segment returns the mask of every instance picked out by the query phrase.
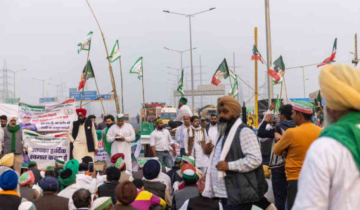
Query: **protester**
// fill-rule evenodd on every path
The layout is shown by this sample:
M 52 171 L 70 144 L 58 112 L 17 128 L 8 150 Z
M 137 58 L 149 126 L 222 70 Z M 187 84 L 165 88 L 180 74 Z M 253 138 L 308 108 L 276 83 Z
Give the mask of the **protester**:
M 311 119 L 313 112 L 313 107 L 311 103 L 300 101 L 294 101 L 293 104 L 292 118 L 294 122 L 297 127 L 287 129 L 282 137 L 279 133 L 275 133 L 275 140 L 281 139 L 274 145 L 274 154 L 279 156 L 286 152 L 285 169 L 287 180 L 287 209 L 291 210 L 294 203 L 297 192 L 297 185 L 298 179 L 305 157 L 307 151 L 311 144 L 317 139 L 321 132 L 321 128 L 312 123 Z
M 332 210 L 343 209 L 360 209 L 360 200 L 358 195 L 360 195 L 360 137 L 359 133 L 360 115 L 360 88 L 359 84 L 360 78 L 360 74 L 359 70 L 343 64 L 337 64 L 335 65 L 329 65 L 323 68 L 319 76 L 319 83 L 322 97 L 325 99 L 324 122 L 325 127 L 316 141 L 315 140 L 307 151 L 305 160 L 300 175 L 298 185 L 299 190 L 296 199 L 293 210 L 312 209 L 327 209 Z
M 22 159 L 23 147 L 23 138 L 21 126 L 17 125 L 17 117 L 11 117 L 9 123 L 6 128 L 3 129 L 4 133 L 4 149 L 3 154 L 7 154 L 12 153 L 14 154 L 14 170 L 18 173 L 20 174 L 21 170 L 21 166 L 23 158 Z
M 111 197 L 113 205 L 114 204 L 116 204 L 115 189 L 118 184 L 119 184 L 120 174 L 120 170 L 117 168 L 113 166 L 106 168 L 106 177 L 107 181 L 103 184 L 98 187 L 98 196 L 101 197 Z
M 89 115 L 88 118 L 90 120 L 94 123 L 95 129 L 98 130 L 98 128 L 96 122 L 96 116 L 94 115 Z
M 35 192 L 32 188 L 35 182 L 35 180 L 34 175 L 32 171 L 30 171 L 23 173 L 19 178 L 20 192 L 21 196 L 29 201 L 33 202 L 35 199 Z
M 128 181 L 126 181 L 124 182 L 119 184 L 116 188 L 116 197 L 118 201 L 114 209 L 117 210 L 137 210 L 137 208 L 132 207 L 130 204 L 136 199 L 137 195 L 137 190 L 135 186 L 132 182 Z
M 252 203 L 262 199 L 267 190 L 267 185 L 261 164 L 262 160 L 259 145 L 255 133 L 244 125 L 239 117 L 241 112 L 241 106 L 237 100 L 230 96 L 225 96 L 218 99 L 217 107 L 219 115 L 219 136 L 220 138 L 216 145 L 214 150 L 211 155 L 207 172 L 207 176 L 203 195 L 207 197 L 215 197 L 220 198 L 225 209 L 242 209 L 246 210 L 252 208 Z M 257 189 L 253 190 L 253 184 L 248 181 L 251 180 L 257 182 Z M 225 172 L 227 181 L 225 183 Z
M 30 161 L 28 166 L 28 170 L 33 172 L 33 176 L 35 177 L 35 184 L 37 184 L 42 178 L 40 171 L 41 172 L 38 168 L 37 165 L 38 164 L 34 161 Z
M 223 210 L 223 207 L 221 203 L 217 200 L 212 199 L 207 197 L 199 196 L 197 197 L 196 197 L 186 200 L 180 209 L 181 210 L 195 209 L 198 210 Z
M 112 210 L 114 205 L 113 205 L 111 197 L 100 197 L 102 198 L 98 198 L 93 202 L 92 206 L 92 210 Z
M 161 118 L 157 118 L 159 119 L 156 119 L 155 124 L 156 129 L 151 133 L 150 138 L 150 144 L 152 153 L 154 157 L 158 157 L 161 164 L 166 164 L 166 167 L 171 168 L 173 164 L 172 161 L 172 157 L 170 153 L 169 152 L 169 146 L 171 146 L 173 150 L 173 156 L 176 156 L 176 153 L 175 144 L 171 136 L 169 131 L 163 127 L 163 123 Z
M 188 169 L 184 171 L 182 175 L 185 186 L 185 188 L 174 193 L 172 205 L 172 210 L 178 210 L 183 205 L 186 200 L 199 196 L 199 194 L 198 190 L 196 186 L 196 182 L 197 182 L 195 171 L 190 169 Z
M 270 161 L 268 164 L 271 171 L 272 177 L 271 175 L 272 184 L 275 200 L 275 205 L 278 210 L 285 210 L 285 206 L 287 195 L 287 184 L 284 165 L 285 161 L 285 157 L 276 155 L 271 151 Z M 271 147 L 272 149 L 277 141 L 275 139 L 275 132 L 282 134 L 289 128 L 296 127 L 291 117 L 292 113 L 292 105 L 288 105 L 284 105 L 280 107 L 279 112 L 280 110 L 280 121 L 275 128 L 271 125 L 272 111 L 270 111 L 271 114 L 266 114 L 263 121 L 260 126 L 258 132 L 258 137 L 271 141 L 272 145 Z
M 111 150 L 111 156 L 112 156 L 118 153 L 122 153 L 125 155 L 125 159 L 126 167 L 129 171 L 132 171 L 131 156 L 131 142 L 135 140 L 135 133 L 133 128 L 131 124 L 127 123 L 124 122 L 125 118 L 126 117 L 122 114 L 118 114 L 120 115 L 117 115 L 117 124 L 111 127 L 108 132 L 107 137 L 107 141 L 108 143 L 112 143 Z
M 23 129 L 26 130 L 37 131 L 37 129 L 36 125 L 31 123 L 32 115 L 30 112 L 25 112 L 21 114 L 21 118 L 20 116 L 22 122 L 18 125 Z
M 0 118 L 1 127 L 4 128 L 7 126 L 7 120 L 8 120 L 6 115 L 1 115 Z
M 76 184 L 80 186 L 80 187 L 88 190 L 92 193 L 90 194 L 95 194 L 97 189 L 97 182 L 96 175 L 96 171 L 93 172 L 89 175 L 87 174 L 88 170 L 88 166 L 86 163 L 83 163 L 79 164 L 79 171 L 77 175 L 76 173 Z
M 56 158 L 55 161 L 55 176 L 57 179 L 60 173 L 59 172 L 61 169 L 62 171 L 65 163 L 65 162 L 63 158 Z
M 181 97 L 179 101 L 178 109 L 179 109 L 176 117 L 173 121 L 169 121 L 168 125 L 172 128 L 175 128 L 183 124 L 184 123 L 183 118 L 183 117 L 188 115 L 189 116 L 191 117 L 192 116 L 192 112 L 190 108 L 187 104 L 187 99 L 183 97 Z
M 218 132 L 218 119 L 216 114 L 211 114 L 210 123 L 207 124 L 205 129 L 208 137 L 212 144 L 215 145 L 218 139 L 217 140 Z
M 103 121 L 100 123 L 99 124 L 97 127 L 98 130 L 103 130 L 107 127 L 106 118 L 106 117 L 110 115 L 107 115 L 103 117 Z
M 76 112 L 78 116 L 78 120 L 73 122 L 69 130 L 68 138 L 69 138 L 73 147 L 72 154 L 75 159 L 80 162 L 83 157 L 88 156 L 92 157 L 94 160 L 94 156 L 97 152 L 98 148 L 98 141 L 96 132 L 95 127 L 91 120 L 85 118 L 87 112 L 86 109 L 78 108 Z M 71 148 L 70 151 L 71 153 Z
M 185 144 L 187 155 L 187 156 L 191 156 L 195 157 L 196 166 L 203 172 L 205 172 L 205 170 L 208 164 L 208 157 L 205 153 L 204 151 L 207 143 L 209 143 L 208 137 L 205 132 L 205 129 L 200 126 L 199 123 L 199 118 L 196 116 L 192 116 L 191 119 L 192 126 L 187 136 L 189 140 L 185 140 L 188 144 L 189 145 Z
M 18 192 L 16 192 L 16 190 L 18 183 L 18 177 L 16 173 L 12 170 L 8 170 L 4 172 L 3 172 L 0 177 L 0 187 L 3 191 L 0 191 L 0 209 L 2 209 L 17 210 L 20 204 L 22 199 Z
M 46 166 L 45 174 L 45 178 L 47 176 L 51 176 L 55 177 L 55 168 L 52 166 L 48 166 L 47 168 Z
M 172 187 L 173 185 L 176 181 L 181 182 L 182 180 L 182 176 L 180 171 L 180 167 L 182 159 L 181 157 L 176 157 L 174 165 L 171 170 L 166 173 L 170 178 Z
M 110 128 L 114 125 L 115 121 L 115 120 L 114 116 L 110 115 L 106 115 L 108 116 L 105 116 L 106 127 L 103 129 L 101 134 L 102 140 L 104 144 L 104 149 L 107 153 L 106 162 L 110 164 L 111 150 L 112 143 L 109 143 L 107 140 L 107 135 Z M 100 127 L 100 124 L 99 125 Z
M 126 181 L 133 181 L 133 177 L 132 177 L 131 173 L 126 170 L 126 166 L 125 162 L 122 157 L 119 157 L 116 162 L 115 165 L 115 167 L 119 169 L 121 173 L 119 181 L 120 183 Z
M 19 206 L 18 210 L 35 210 L 37 209 L 33 203 L 29 201 L 26 201 L 22 202 Z
M 153 210 L 154 208 L 155 210 L 155 206 L 158 206 L 162 208 L 160 209 L 166 209 L 166 203 L 164 200 L 157 196 L 149 192 L 144 190 L 144 185 L 143 181 L 139 179 L 135 179 L 134 181 L 133 179 L 133 184 L 135 185 L 138 190 L 137 191 L 137 196 L 135 200 L 131 205 L 136 208 L 140 210 L 149 210 L 151 206 Z
M 176 131 L 175 135 L 175 139 L 178 140 L 178 141 L 180 145 L 180 156 L 186 155 L 186 150 L 184 144 L 185 146 L 185 141 L 188 134 L 188 130 L 189 130 L 191 126 L 190 117 L 191 119 L 190 115 L 185 115 L 184 114 L 183 119 L 184 124 L 179 127 Z
M 171 200 L 172 202 L 171 196 L 172 192 L 171 183 L 170 177 L 162 172 L 161 173 L 162 169 L 160 162 L 156 160 L 152 159 L 146 162 L 143 169 L 144 180 L 144 189 L 152 193 L 165 200 L 170 207 L 171 205 Z
M 56 194 L 60 188 L 58 180 L 56 178 L 49 176 L 46 177 L 40 180 L 39 185 L 43 191 L 43 196 L 34 201 L 35 207 L 39 210 L 45 209 L 56 210 L 68 210 L 69 208 L 69 199 L 64 197 L 58 196 Z
M 91 192 L 85 189 L 82 188 L 74 192 L 73 196 L 72 194 L 72 199 L 74 203 L 74 206 L 78 209 L 86 210 L 90 210 L 92 201 L 91 196 Z
M 143 159 L 139 161 L 138 164 L 138 171 L 134 171 L 133 170 L 132 175 L 134 179 L 138 179 L 142 180 L 143 178 L 143 167 L 147 160 L 145 159 Z

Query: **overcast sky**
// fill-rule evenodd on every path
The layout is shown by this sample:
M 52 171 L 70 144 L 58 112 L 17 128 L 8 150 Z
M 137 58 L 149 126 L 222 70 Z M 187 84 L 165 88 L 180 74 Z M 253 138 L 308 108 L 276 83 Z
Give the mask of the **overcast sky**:
M 184 0 L 180 1 L 158 0 L 154 1 L 142 0 L 133 1 L 115 0 L 89 0 L 102 27 L 110 51 L 116 39 L 119 39 L 124 74 L 125 112 L 134 116 L 140 108 L 142 101 L 141 83 L 135 75 L 129 74 L 129 69 L 140 56 L 144 56 L 144 70 L 146 102 L 166 102 L 172 104 L 171 91 L 177 78 L 167 73 L 176 74 L 176 70 L 168 70 L 167 66 L 180 68 L 180 57 L 178 53 L 167 51 L 164 47 L 180 50 L 189 49 L 189 22 L 185 17 L 164 13 L 163 9 L 181 13 L 194 13 L 216 6 L 216 10 L 201 14 L 192 19 L 193 46 L 198 48 L 193 53 L 194 66 L 199 66 L 199 55 L 204 66 L 203 84 L 209 84 L 213 73 L 224 57 L 232 67 L 234 51 L 236 56 L 237 74 L 254 86 L 254 62 L 250 60 L 254 41 L 254 27 L 258 27 L 258 49 L 266 59 L 265 9 L 263 0 L 247 1 L 229 0 L 225 1 L 205 0 Z M 0 69 L 6 58 L 7 68 L 13 70 L 28 69 L 18 74 L 17 85 L 17 95 L 21 97 L 21 101 L 32 104 L 38 104 L 39 98 L 43 95 L 41 82 L 33 80 L 33 77 L 41 79 L 53 78 L 48 83 L 48 96 L 58 96 L 55 85 L 65 81 L 64 95 L 68 96 L 69 88 L 78 87 L 82 69 L 86 62 L 86 51 L 77 55 L 77 45 L 90 31 L 94 32 L 90 56 L 101 93 L 112 91 L 105 50 L 99 30 L 85 0 L 0 0 Z M 352 55 L 348 52 L 354 52 L 354 34 L 358 32 L 360 0 L 270 0 L 272 51 L 273 61 L 282 54 L 286 67 L 290 67 L 318 63 L 330 56 L 334 39 L 338 38 L 337 62 L 351 64 Z M 285 73 L 289 97 L 303 97 L 302 69 L 290 69 Z M 306 86 L 306 95 L 318 89 L 318 74 L 320 70 L 314 66 L 305 69 Z M 115 62 L 113 68 L 119 94 L 120 82 L 119 63 Z M 259 87 L 264 83 L 266 66 L 259 64 Z M 247 101 L 253 92 L 242 83 L 243 97 Z M 183 66 L 190 66 L 190 53 L 184 53 Z M 114 102 L 106 102 L 106 110 L 110 113 L 115 110 Z M 217 97 L 204 97 L 204 104 L 214 104 Z M 99 103 L 91 107 L 91 113 L 101 114 Z M 95 90 L 94 82 L 89 80 L 89 90 Z M 279 94 L 279 88 L 275 87 L 274 94 Z M 195 75 L 195 79 L 199 81 L 199 75 Z M 200 71 L 196 67 L 195 74 Z

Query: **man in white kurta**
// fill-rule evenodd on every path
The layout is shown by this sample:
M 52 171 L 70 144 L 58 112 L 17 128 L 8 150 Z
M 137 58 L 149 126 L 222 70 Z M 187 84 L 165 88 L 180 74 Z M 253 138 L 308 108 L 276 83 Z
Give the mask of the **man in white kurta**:
M 323 68 L 319 76 L 319 83 L 321 90 L 321 95 L 325 99 L 324 128 L 319 138 L 311 146 L 307 152 L 305 160 L 299 177 L 298 186 L 298 191 L 295 202 L 292 210 L 351 210 L 360 209 L 360 201 L 359 197 L 360 193 L 360 88 L 359 84 L 360 78 L 360 72 L 356 69 L 346 65 L 337 64 L 335 65 L 329 65 Z
M 111 150 L 111 156 L 112 156 L 118 153 L 123 153 L 125 156 L 126 169 L 130 171 L 131 172 L 132 171 L 131 156 L 131 142 L 135 140 L 135 133 L 134 129 L 131 124 L 125 123 L 124 120 L 125 118 L 123 114 L 119 114 L 117 117 L 117 124 L 112 126 L 111 127 L 108 132 L 107 137 L 107 142 L 112 143 Z
M 213 114 L 211 116 L 210 122 L 207 126 L 206 128 L 207 134 L 209 138 L 209 139 L 213 145 L 216 145 L 218 136 L 218 120 L 217 115 Z
M 98 148 L 98 141 L 94 123 L 93 123 L 85 118 L 86 114 L 86 110 L 81 108 L 77 109 L 76 110 L 76 111 L 78 115 L 78 121 L 74 121 L 71 125 L 69 130 L 68 137 L 71 143 L 73 143 L 73 158 L 81 162 L 83 157 L 88 156 L 92 157 L 93 161 L 95 159 L 94 156 L 97 152 Z M 92 143 L 91 140 L 86 138 L 86 133 L 90 134 L 92 139 Z M 91 143 L 91 146 L 87 145 Z M 77 133 L 76 137 L 75 133 Z

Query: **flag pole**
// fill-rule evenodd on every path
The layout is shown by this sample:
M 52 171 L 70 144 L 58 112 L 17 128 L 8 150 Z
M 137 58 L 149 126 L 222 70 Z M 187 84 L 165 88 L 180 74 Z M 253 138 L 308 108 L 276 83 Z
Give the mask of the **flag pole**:
M 80 108 L 82 108 L 83 97 L 86 83 L 87 71 L 89 59 L 90 53 L 90 48 L 88 51 L 86 63 L 85 72 L 85 83 L 83 88 L 82 89 L 81 99 L 80 104 Z M 91 41 L 89 42 L 91 43 Z M 91 46 L 91 44 L 89 45 Z
M 258 63 L 257 59 L 254 59 L 255 63 L 255 128 L 258 129 Z M 257 49 L 257 40 L 258 42 L 257 37 L 258 39 L 257 34 L 257 27 L 255 27 L 254 36 L 255 34 L 255 46 Z
M 285 79 L 285 75 L 283 75 L 284 82 L 284 86 L 286 97 L 286 105 L 288 102 L 288 95 L 286 83 Z
M 93 15 L 96 22 L 101 33 L 104 45 L 106 52 L 108 62 L 109 66 L 109 70 L 112 86 L 113 92 L 114 90 L 114 94 L 116 109 L 118 115 L 120 113 L 120 109 L 118 97 L 116 87 L 115 81 L 114 77 L 111 63 L 109 59 L 109 55 L 107 46 L 104 35 L 103 31 L 102 31 L 99 23 L 97 19 L 93 10 L 92 9 L 90 4 L 88 0 L 85 0 L 87 3 Z
M 98 94 L 99 94 L 99 98 L 102 106 L 104 116 L 106 116 L 105 108 L 104 107 L 100 92 L 98 86 L 97 81 L 95 76 L 94 74 L 94 79 Z
M 120 110 L 124 113 L 125 113 L 124 106 L 124 102 L 123 87 L 123 81 L 122 66 L 121 61 L 121 57 L 120 55 L 119 62 L 120 66 L 120 70 L 121 86 L 121 103 L 122 109 Z
M 144 115 L 145 119 L 147 119 L 146 112 L 145 100 L 144 85 L 144 80 L 143 65 L 143 59 L 141 59 L 142 64 L 141 66 L 142 78 L 141 76 L 142 80 L 142 86 L 143 102 L 143 108 L 145 112 Z M 146 122 L 148 121 L 146 120 L 145 120 Z

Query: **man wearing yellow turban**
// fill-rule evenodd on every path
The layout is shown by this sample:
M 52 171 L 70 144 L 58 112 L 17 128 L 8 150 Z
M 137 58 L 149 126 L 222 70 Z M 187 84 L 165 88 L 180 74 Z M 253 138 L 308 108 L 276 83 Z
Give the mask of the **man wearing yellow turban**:
M 220 198 L 224 209 L 252 209 L 252 203 L 262 200 L 267 189 L 267 185 L 261 165 L 262 161 L 259 145 L 255 133 L 242 122 L 240 117 L 241 109 L 239 102 L 230 96 L 219 97 L 217 106 L 219 117 L 219 138 L 216 143 L 215 147 L 211 153 L 207 171 L 205 187 L 203 194 L 204 197 L 215 197 Z
M 347 65 L 338 64 L 324 67 L 321 72 L 319 78 L 321 93 L 325 101 L 325 127 L 317 140 L 311 146 L 307 152 L 306 158 L 299 178 L 298 187 L 298 192 L 293 210 L 308 209 L 327 209 L 331 210 L 340 209 L 344 210 L 349 209 L 360 209 L 360 201 L 359 197 L 360 193 L 360 71 Z

